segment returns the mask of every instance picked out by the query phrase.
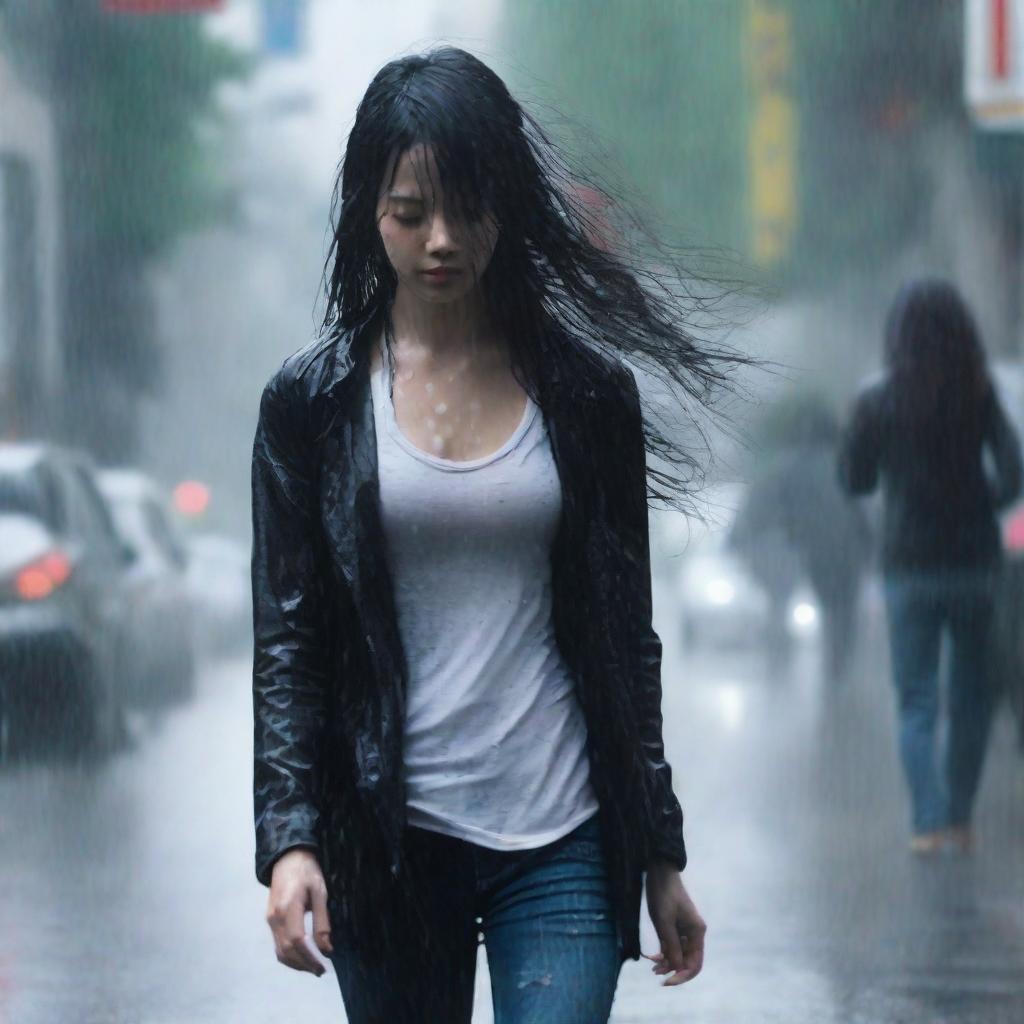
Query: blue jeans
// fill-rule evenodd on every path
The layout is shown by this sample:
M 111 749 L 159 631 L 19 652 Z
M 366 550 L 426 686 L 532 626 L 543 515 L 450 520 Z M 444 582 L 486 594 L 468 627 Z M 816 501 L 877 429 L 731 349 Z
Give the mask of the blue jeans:
M 389 932 L 394 936 L 392 954 L 383 960 L 360 949 L 357 935 L 334 934 L 334 964 L 350 1024 L 462 1024 L 471 1020 L 478 943 L 482 934 L 487 953 L 496 1024 L 605 1024 L 610 1012 L 622 959 L 609 899 L 607 876 L 596 815 L 557 842 L 528 851 L 493 851 L 459 839 L 412 827 L 405 829 L 408 897 L 388 903 Z
M 889 626 L 893 676 L 899 698 L 899 748 L 912 803 L 913 830 L 918 833 L 969 824 L 981 774 L 996 700 L 994 681 L 989 670 L 994 575 L 983 571 L 888 574 L 885 587 Z M 950 640 L 950 670 L 948 696 L 948 731 L 940 776 L 936 739 L 940 703 L 939 692 L 940 645 L 944 634 Z

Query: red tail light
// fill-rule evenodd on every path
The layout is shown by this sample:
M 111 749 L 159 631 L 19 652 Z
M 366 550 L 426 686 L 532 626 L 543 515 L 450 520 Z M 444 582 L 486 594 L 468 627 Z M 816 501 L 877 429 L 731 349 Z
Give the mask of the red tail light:
M 71 574 L 71 562 L 62 551 L 52 551 L 19 570 L 15 578 L 15 591 L 21 599 L 28 601 L 45 599 L 66 582 Z
M 1013 514 L 1004 524 L 1003 535 L 1004 547 L 1008 552 L 1016 554 L 1024 552 L 1024 508 Z

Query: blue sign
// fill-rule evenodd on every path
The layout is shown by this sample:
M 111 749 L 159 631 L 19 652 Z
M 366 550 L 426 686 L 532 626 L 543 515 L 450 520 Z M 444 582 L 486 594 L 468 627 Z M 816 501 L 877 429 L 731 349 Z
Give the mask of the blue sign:
M 301 48 L 302 24 L 305 13 L 305 0 L 262 0 L 264 49 L 267 53 L 284 55 L 297 53 Z

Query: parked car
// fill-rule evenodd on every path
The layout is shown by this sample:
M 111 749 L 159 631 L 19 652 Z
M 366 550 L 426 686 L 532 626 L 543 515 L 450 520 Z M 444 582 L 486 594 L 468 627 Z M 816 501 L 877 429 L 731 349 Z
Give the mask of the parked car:
M 669 577 L 678 605 L 683 636 L 688 651 L 702 647 L 735 648 L 761 646 L 770 639 L 778 610 L 773 609 L 769 597 L 739 556 L 728 547 L 729 532 L 745 491 L 740 484 L 722 484 L 709 487 L 704 495 L 707 522 L 675 512 L 655 513 L 652 531 L 652 558 L 663 567 L 670 566 Z M 820 613 L 816 599 L 805 582 L 797 578 L 783 610 L 783 628 L 794 641 L 809 641 L 820 632 Z
M 143 706 L 155 706 L 191 696 L 195 687 L 195 655 L 192 601 L 187 579 L 188 553 L 171 514 L 169 500 L 154 481 L 140 471 L 121 469 L 100 471 L 99 486 L 110 507 L 116 527 L 124 544 L 134 552 L 134 561 L 127 573 L 126 586 L 129 592 L 127 611 L 129 633 L 135 640 L 131 648 L 131 670 L 136 681 L 133 701 Z
M 21 750 L 108 750 L 123 738 L 123 709 L 129 695 L 130 677 L 125 668 L 130 639 L 125 627 L 128 593 L 124 582 L 133 557 L 117 535 L 107 507 L 98 490 L 93 467 L 85 455 L 45 444 L 0 443 L 0 751 L 2 755 Z
M 197 635 L 199 647 L 204 653 L 216 655 L 239 652 L 250 649 L 252 641 L 252 614 L 249 549 L 231 537 L 210 533 L 198 533 L 188 539 L 189 560 L 188 583 L 194 606 L 197 610 Z

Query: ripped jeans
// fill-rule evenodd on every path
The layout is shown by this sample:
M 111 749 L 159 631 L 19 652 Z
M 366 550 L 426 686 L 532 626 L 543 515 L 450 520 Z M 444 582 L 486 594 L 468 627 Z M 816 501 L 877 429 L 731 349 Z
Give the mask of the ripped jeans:
M 561 839 L 538 849 L 496 852 L 456 838 L 413 827 L 407 828 L 406 864 L 418 904 L 393 911 L 391 955 L 384 960 L 361 952 L 356 937 L 335 934 L 333 960 L 350 1024 L 467 1024 L 471 1022 L 478 943 L 483 936 L 490 974 L 495 1024 L 604 1024 L 608 1020 L 622 960 L 611 908 L 597 818 L 592 818 Z

